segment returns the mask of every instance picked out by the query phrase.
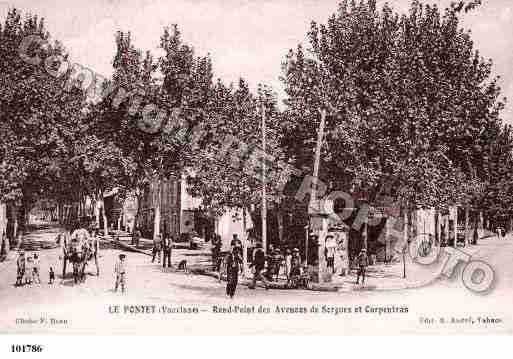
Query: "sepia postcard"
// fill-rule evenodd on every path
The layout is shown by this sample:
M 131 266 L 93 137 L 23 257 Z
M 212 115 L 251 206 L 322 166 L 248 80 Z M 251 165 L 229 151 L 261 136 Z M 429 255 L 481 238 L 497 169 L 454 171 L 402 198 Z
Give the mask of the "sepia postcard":
M 72 1 L 0 0 L 0 334 L 73 335 L 468 335 L 513 335 L 513 104 L 513 4 L 506 0 L 261 0 L 104 0 Z M 10 352 L 41 352 L 39 345 L 15 344 Z

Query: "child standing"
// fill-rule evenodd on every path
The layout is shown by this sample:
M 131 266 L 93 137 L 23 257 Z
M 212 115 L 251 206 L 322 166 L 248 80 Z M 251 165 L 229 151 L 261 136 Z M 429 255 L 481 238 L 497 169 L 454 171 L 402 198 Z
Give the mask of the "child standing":
M 49 284 L 53 284 L 53 283 L 55 279 L 55 275 L 54 271 L 52 267 L 50 267 L 49 272 Z
M 126 292 L 125 291 L 126 279 L 126 266 L 125 261 L 126 255 L 124 254 L 120 254 L 119 257 L 119 261 L 116 263 L 114 271 L 116 275 L 115 290 L 113 291 L 117 292 L 119 286 L 121 285 L 122 293 Z
M 359 269 L 357 275 L 357 279 L 356 283 L 358 286 L 360 275 L 362 278 L 362 285 L 364 285 L 365 284 L 366 270 L 368 263 L 367 251 L 366 248 L 363 248 L 357 258 L 357 262 L 359 266 Z
M 39 272 L 40 274 L 40 262 L 37 253 L 34 253 L 33 259 L 32 274 L 32 279 L 33 283 L 41 284 L 40 277 Z
M 32 284 L 32 280 L 33 266 L 32 257 L 28 256 L 26 260 L 26 266 L 24 274 L 25 278 L 24 279 L 25 284 Z
M 17 261 L 17 275 L 16 286 L 22 286 L 25 275 L 26 265 L 26 261 L 23 250 L 20 250 L 19 255 Z
M 153 249 L 152 251 L 153 255 L 152 259 L 152 263 L 154 263 L 156 255 L 158 257 L 158 261 L 159 265 L 161 263 L 162 243 L 162 238 L 160 234 L 158 234 L 154 237 L 153 244 Z

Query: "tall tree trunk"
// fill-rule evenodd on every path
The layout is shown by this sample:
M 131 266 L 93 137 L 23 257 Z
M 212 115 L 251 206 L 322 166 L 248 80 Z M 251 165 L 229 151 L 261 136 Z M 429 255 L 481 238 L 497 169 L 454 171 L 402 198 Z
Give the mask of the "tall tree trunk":
M 100 227 L 100 203 L 97 195 L 95 198 L 92 202 L 94 203 L 94 207 L 93 209 L 95 218 L 96 226 L 96 227 L 99 231 Z
M 138 228 L 139 228 L 139 218 L 141 213 L 143 196 L 144 192 L 139 190 L 135 191 L 137 209 L 133 220 L 133 227 L 130 229 L 132 230 L 131 235 L 131 244 L 135 246 L 135 239 L 134 237 Z
M 69 206 L 66 204 L 63 205 L 64 222 L 67 226 L 68 225 L 70 224 L 69 215 Z
M 440 218 L 440 214 L 438 208 L 436 208 L 435 211 L 435 243 L 440 243 L 440 231 L 441 227 Z
M 121 229 L 121 225 L 123 213 L 123 211 L 121 210 L 118 217 L 117 226 L 117 230 L 120 231 Z
M 470 245 L 469 226 L 469 211 L 470 211 L 468 206 L 466 206 L 465 209 L 465 238 L 464 242 L 465 247 L 468 243 Z
M 480 223 L 480 216 L 476 215 L 474 221 L 474 231 L 472 237 L 472 244 L 475 245 L 476 245 L 480 235 L 479 231 L 481 230 L 479 229 Z
M 10 244 L 7 235 L 7 204 L 5 203 L 1 203 L 0 206 L 0 237 L 4 242 L 4 243 L 6 254 L 8 254 L 10 250 Z
M 454 217 L 454 248 L 457 248 L 457 244 L 458 238 L 457 240 L 458 228 L 458 208 L 459 207 L 455 206 Z
M 81 193 L 79 196 L 78 210 L 78 214 L 79 218 L 81 218 L 85 217 L 85 198 Z
M 278 231 L 279 241 L 280 245 L 284 243 L 283 232 L 283 213 L 282 204 L 280 200 L 280 205 L 279 203 L 277 213 Z
M 445 219 L 445 232 L 446 244 L 448 245 L 449 238 L 450 232 L 449 224 L 450 222 L 450 215 L 448 214 Z
M 403 229 L 404 233 L 404 246 L 402 250 L 403 268 L 403 278 L 406 278 L 406 252 L 408 244 L 409 226 L 409 220 L 408 222 L 409 217 L 408 208 L 407 205 L 404 211 L 404 225 Z
M 9 254 L 10 250 L 11 247 L 9 242 L 10 242 L 6 234 L 4 234 L 3 237 L 4 240 L 6 253 Z
M 107 236 L 108 236 L 108 223 L 107 216 L 105 208 L 105 201 L 102 192 L 101 197 L 102 215 L 104 231 L 104 235 Z
M 244 205 L 243 212 L 243 220 L 242 249 L 243 253 L 242 257 L 243 261 L 243 275 L 246 276 L 247 272 L 248 264 L 247 251 L 248 253 L 247 246 L 247 223 L 246 212 L 246 208 Z
M 11 217 L 13 221 L 13 244 L 17 243 L 15 242 L 18 236 L 18 225 L 19 227 L 18 218 L 18 213 L 17 206 L 13 204 L 11 208 L 12 217 Z
M 162 198 L 162 181 L 160 177 L 159 176 L 157 183 L 157 191 L 156 200 L 154 204 L 155 211 L 154 220 L 154 231 L 153 237 L 156 238 L 160 233 L 161 212 Z

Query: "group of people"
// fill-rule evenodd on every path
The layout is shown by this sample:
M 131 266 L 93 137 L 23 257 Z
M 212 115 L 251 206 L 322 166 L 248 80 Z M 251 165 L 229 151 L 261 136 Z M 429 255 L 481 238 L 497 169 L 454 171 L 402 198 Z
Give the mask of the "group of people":
M 40 275 L 40 264 L 39 257 L 37 253 L 35 253 L 31 256 L 25 256 L 25 253 L 23 249 L 21 249 L 18 256 L 17 261 L 17 277 L 16 281 L 15 286 L 19 286 L 35 284 L 41 284 Z M 54 282 L 50 277 L 50 283 Z M 50 268 L 51 272 L 53 270 Z
M 507 237 L 506 236 L 506 231 L 503 227 L 499 226 L 496 229 L 497 236 L 499 239 Z
M 277 280 L 282 268 L 284 268 L 288 288 L 298 288 L 302 286 L 306 286 L 308 282 L 308 272 L 302 261 L 299 248 L 286 249 L 284 256 L 279 248 L 274 248 L 271 244 L 267 253 L 263 250 L 262 243 L 257 243 L 252 253 L 249 267 L 253 270 L 253 277 L 252 282 L 249 288 L 254 289 L 258 281 L 261 281 L 266 289 L 269 289 L 270 283 Z M 239 276 L 243 271 L 243 248 L 242 243 L 235 233 L 230 243 L 230 250 L 224 258 L 226 269 L 227 278 L 226 293 L 231 299 L 234 296 L 238 281 Z M 366 248 L 362 248 L 358 255 L 355 259 L 357 267 L 357 276 L 356 285 L 360 284 L 360 277 L 364 286 L 365 283 L 367 267 L 369 263 Z M 326 257 L 326 262 L 328 269 L 335 273 L 335 255 L 338 243 L 332 236 L 327 236 L 324 254 Z M 220 270 L 219 260 L 221 249 L 221 242 L 220 238 L 215 238 L 213 242 L 213 261 L 215 269 Z
M 59 233 L 56 240 L 58 244 L 62 245 L 63 249 L 63 253 L 69 260 L 76 261 L 82 254 L 85 256 L 84 261 L 94 258 L 96 267 L 96 275 L 99 276 L 99 270 L 98 255 L 99 249 L 98 232 L 94 229 L 92 235 L 84 228 L 80 225 L 76 224 L 71 234 L 67 231 Z M 39 256 L 37 252 L 27 256 L 23 249 L 19 249 L 17 261 L 17 273 L 15 286 L 20 286 L 34 284 L 41 284 L 40 276 L 41 272 Z M 53 284 L 55 280 L 55 273 L 53 267 L 49 267 L 49 284 Z M 63 278 L 65 274 L 65 268 L 63 265 Z
M 263 249 L 261 243 L 258 243 L 253 253 L 252 261 L 250 267 L 254 268 L 254 274 L 252 284 L 250 288 L 255 288 L 258 280 L 262 281 L 267 289 L 270 282 L 277 281 L 281 268 L 284 267 L 287 281 L 287 285 L 296 288 L 300 285 L 300 278 L 304 271 L 302 266 L 300 252 L 298 248 L 295 248 L 291 251 L 290 249 L 286 249 L 284 257 L 279 248 L 270 248 L 270 254 L 266 254 Z
M 282 266 L 284 266 L 288 286 L 297 288 L 301 281 L 301 277 L 304 272 L 301 259 L 300 252 L 298 248 L 289 249 L 285 251 L 285 256 L 282 255 L 280 249 L 270 247 L 269 252 L 266 254 L 261 243 L 257 243 L 253 251 L 249 267 L 253 270 L 253 276 L 252 283 L 249 288 L 253 290 L 256 286 L 257 281 L 261 281 L 266 289 L 270 287 L 270 282 L 277 280 L 278 275 Z M 230 243 L 230 250 L 223 259 L 226 269 L 227 284 L 226 287 L 226 293 L 231 299 L 234 296 L 238 282 L 239 275 L 243 272 L 243 249 L 242 242 L 235 233 Z M 213 255 L 214 267 L 219 270 L 220 266 L 218 258 L 221 252 L 221 239 L 218 237 L 213 240 Z
M 157 258 L 159 264 L 162 262 L 164 268 L 166 268 L 166 263 L 168 268 L 171 268 L 171 258 L 173 243 L 174 242 L 173 237 L 169 235 L 164 235 L 158 234 L 153 238 L 152 259 L 153 264 Z

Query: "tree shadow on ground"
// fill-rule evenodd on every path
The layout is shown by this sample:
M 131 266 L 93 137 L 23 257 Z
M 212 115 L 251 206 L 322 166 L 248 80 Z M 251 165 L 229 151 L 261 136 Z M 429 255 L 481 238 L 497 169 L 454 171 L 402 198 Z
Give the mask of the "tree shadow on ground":
M 186 257 L 193 257 L 208 256 L 212 256 L 209 253 L 201 252 L 197 253 L 188 253 L 182 254 Z
M 354 285 L 353 290 L 356 291 L 371 291 L 376 290 L 377 287 L 374 285 L 367 285 L 363 286 L 355 284 Z

